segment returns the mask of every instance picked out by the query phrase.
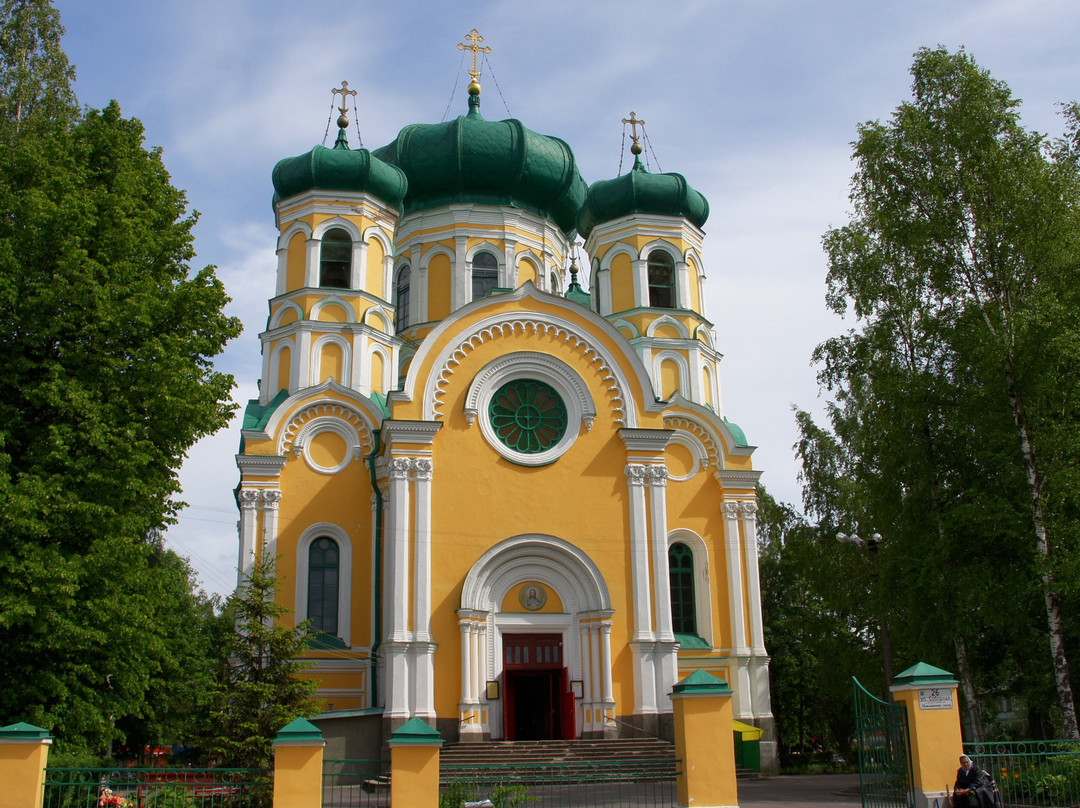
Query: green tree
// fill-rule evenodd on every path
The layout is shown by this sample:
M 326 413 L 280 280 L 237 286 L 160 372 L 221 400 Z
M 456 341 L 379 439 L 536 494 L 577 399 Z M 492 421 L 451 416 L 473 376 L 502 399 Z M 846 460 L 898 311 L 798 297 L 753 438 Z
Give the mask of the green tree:
M 979 733 L 976 687 L 1009 686 L 1010 659 L 995 669 L 988 646 L 1030 656 L 1034 597 L 1042 598 L 1043 637 L 1049 636 L 1051 654 L 1030 668 L 1051 674 L 1066 736 L 1079 737 L 1066 653 L 1062 598 L 1075 595 L 1076 470 L 1080 459 L 1080 326 L 1074 314 L 1080 304 L 1080 186 L 1076 105 L 1065 108 L 1068 136 L 1053 142 L 1019 124 L 1018 101 L 965 53 L 922 49 L 915 57 L 912 101 L 901 105 L 888 123 L 864 123 L 855 146 L 851 221 L 824 237 L 830 261 L 828 303 L 838 314 L 853 311 L 861 327 L 820 346 L 821 380 L 837 397 L 828 434 L 800 415 L 808 509 L 837 519 L 845 510 L 863 526 L 875 522 L 895 540 L 880 573 L 901 586 L 894 606 L 906 642 L 942 654 L 941 642 L 924 627 L 946 628 L 964 689 L 969 723 Z M 833 469 L 826 462 L 830 440 L 840 447 Z
M 71 86 L 75 73 L 61 47 L 61 39 L 64 33 L 59 14 L 48 0 L 4 0 L 0 5 L 0 134 L 7 143 L 25 130 L 27 123 L 65 124 L 77 116 L 78 108 Z
M 283 620 L 290 612 L 275 600 L 277 581 L 274 558 L 264 555 L 256 560 L 250 573 L 234 595 L 228 599 L 223 614 L 228 629 L 221 642 L 222 666 L 218 687 L 213 695 L 211 723 L 214 730 L 206 745 L 222 755 L 227 764 L 248 767 L 268 767 L 272 759 L 272 741 L 281 728 L 298 717 L 312 717 L 322 711 L 322 702 L 314 698 L 318 681 L 298 676 L 311 665 L 300 659 L 307 648 L 308 622 L 292 627 Z
M 241 327 L 222 311 L 228 299 L 212 267 L 192 272 L 194 215 L 187 213 L 185 195 L 173 186 L 158 151 L 145 149 L 140 122 L 122 117 L 118 104 L 77 114 L 70 82 L 73 73 L 58 45 L 62 29 L 51 3 L 36 1 L 0 5 L 0 138 L 0 288 L 0 434 L 0 642 L 7 651 L 0 679 L 0 720 L 41 723 L 68 744 L 106 748 L 140 722 L 159 722 L 169 711 L 155 695 L 181 691 L 177 682 L 190 680 L 189 649 L 161 632 L 176 621 L 173 607 L 201 614 L 186 566 L 154 540 L 180 507 L 176 471 L 193 442 L 225 425 L 233 413 L 231 377 L 214 371 L 212 360 Z M 190 599 L 182 605 L 162 603 L 161 598 Z

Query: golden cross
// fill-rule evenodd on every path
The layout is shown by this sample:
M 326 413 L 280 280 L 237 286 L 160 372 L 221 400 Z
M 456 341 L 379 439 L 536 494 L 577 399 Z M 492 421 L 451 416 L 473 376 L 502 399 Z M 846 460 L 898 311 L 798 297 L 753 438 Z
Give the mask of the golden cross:
M 637 128 L 639 125 L 643 128 L 646 121 L 636 118 L 636 113 L 632 111 L 628 120 L 627 118 L 622 119 L 622 123 L 631 125 L 632 129 L 632 139 L 634 143 L 638 142 L 639 137 L 637 133 Z
M 467 45 L 459 42 L 457 46 L 459 50 L 472 50 L 472 69 L 468 71 L 473 81 L 477 82 L 481 72 L 478 68 L 477 62 L 478 54 L 481 53 L 488 54 L 493 51 L 489 46 L 480 47 L 479 43 L 485 40 L 478 32 L 474 27 L 464 39 L 471 41 L 472 45 Z
M 354 90 L 349 90 L 347 81 L 343 80 L 341 88 L 332 88 L 332 94 L 335 95 L 341 94 L 342 98 L 341 105 L 338 110 L 344 115 L 346 112 L 348 96 L 357 96 L 358 92 Z

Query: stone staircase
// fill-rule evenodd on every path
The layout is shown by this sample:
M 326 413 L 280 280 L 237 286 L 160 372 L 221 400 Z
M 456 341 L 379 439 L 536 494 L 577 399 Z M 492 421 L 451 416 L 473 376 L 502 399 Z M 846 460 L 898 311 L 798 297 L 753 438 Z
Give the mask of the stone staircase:
M 440 752 L 440 778 L 443 782 L 499 779 L 502 774 L 516 781 L 532 779 L 557 781 L 567 783 L 603 780 L 654 780 L 675 778 L 678 768 L 672 743 L 658 739 L 634 739 L 558 741 L 501 741 L 448 744 Z

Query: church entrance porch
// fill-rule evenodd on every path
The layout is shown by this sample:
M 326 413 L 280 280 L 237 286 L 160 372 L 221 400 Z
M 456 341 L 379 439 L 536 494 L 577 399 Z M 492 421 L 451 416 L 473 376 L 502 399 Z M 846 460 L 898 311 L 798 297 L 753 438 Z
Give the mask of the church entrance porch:
M 562 634 L 503 634 L 503 662 L 505 697 L 504 704 L 505 740 L 573 740 L 576 736 L 575 700 L 569 686 L 569 670 L 564 666 Z

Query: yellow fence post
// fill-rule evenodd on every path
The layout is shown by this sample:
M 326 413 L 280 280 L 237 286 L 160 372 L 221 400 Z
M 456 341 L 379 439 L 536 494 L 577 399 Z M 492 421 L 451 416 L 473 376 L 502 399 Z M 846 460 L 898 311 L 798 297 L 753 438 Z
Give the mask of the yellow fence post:
M 322 802 L 324 737 L 318 727 L 303 718 L 298 718 L 281 729 L 273 741 L 274 759 L 273 808 L 321 808 Z
M 47 730 L 27 723 L 17 723 L 0 728 L 0 808 L 42 808 L 44 793 L 44 779 L 49 747 L 52 741 Z
M 440 734 L 421 719 L 414 717 L 392 733 L 389 739 L 391 754 L 391 805 L 397 808 L 437 808 L 439 801 L 439 761 L 442 742 Z
M 681 764 L 677 780 L 678 803 L 681 808 L 737 808 L 738 804 L 733 729 L 732 691 L 725 681 L 699 669 L 676 684 L 672 691 L 676 755 Z
M 946 804 L 945 799 L 951 790 L 962 749 L 961 728 L 956 694 L 958 682 L 949 672 L 921 662 L 896 675 L 890 688 L 896 703 L 904 705 L 907 711 L 912 765 L 912 784 L 916 808 L 931 808 L 936 804 Z

